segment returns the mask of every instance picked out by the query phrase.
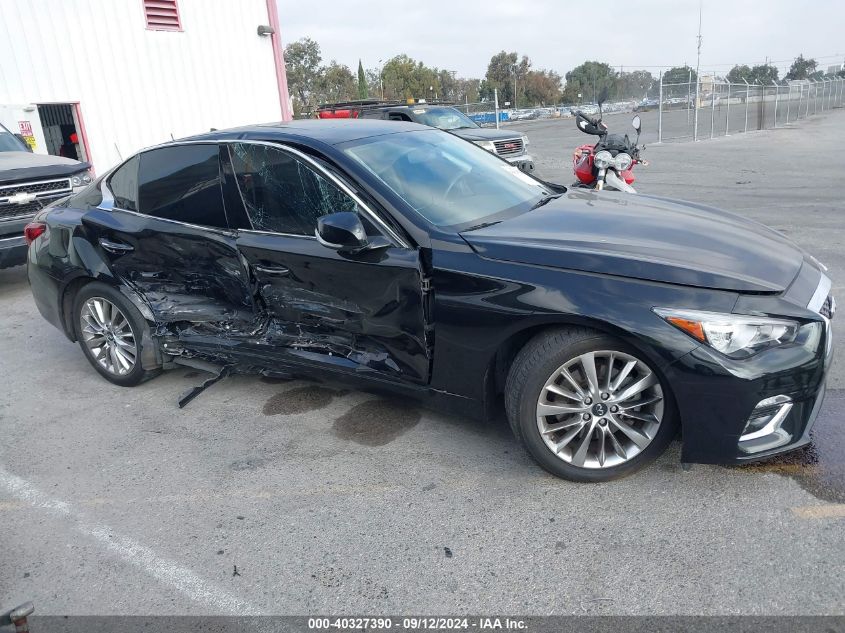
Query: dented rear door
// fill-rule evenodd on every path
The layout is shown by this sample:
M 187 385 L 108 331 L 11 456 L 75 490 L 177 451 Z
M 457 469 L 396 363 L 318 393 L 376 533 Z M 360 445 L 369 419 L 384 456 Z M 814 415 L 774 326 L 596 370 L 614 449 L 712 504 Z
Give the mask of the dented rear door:
M 269 144 L 233 142 L 230 146 L 229 182 L 243 202 L 248 226 L 239 231 L 237 244 L 255 282 L 256 300 L 269 317 L 263 345 L 281 346 L 304 361 L 322 363 L 340 369 L 418 383 L 428 383 L 431 341 L 427 339 L 424 312 L 423 277 L 417 250 L 399 245 L 355 255 L 342 254 L 320 245 L 314 234 L 318 216 L 339 211 L 357 211 L 372 236 L 381 233 L 367 208 L 326 171 L 305 156 Z
M 114 274 L 135 291 L 151 312 L 161 336 L 175 336 L 185 341 L 208 334 L 220 336 L 254 328 L 255 308 L 248 272 L 241 259 L 236 244 L 236 232 L 228 226 L 222 196 L 218 144 L 194 144 L 169 146 L 144 152 L 126 162 L 109 178 L 108 191 L 113 199 L 104 199 L 104 206 L 88 212 L 83 220 L 91 244 L 100 249 Z

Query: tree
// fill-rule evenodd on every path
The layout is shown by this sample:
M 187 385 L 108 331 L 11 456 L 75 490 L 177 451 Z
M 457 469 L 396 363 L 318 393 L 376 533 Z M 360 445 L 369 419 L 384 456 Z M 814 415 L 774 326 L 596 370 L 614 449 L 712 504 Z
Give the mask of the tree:
M 384 86 L 385 98 L 392 99 L 424 98 L 429 99 L 441 93 L 440 82 L 437 69 L 427 67 L 421 62 L 416 61 L 402 53 L 391 59 L 385 64 L 381 74 Z
M 749 82 L 755 82 L 768 85 L 775 81 L 777 81 L 779 77 L 779 72 L 777 68 L 769 64 L 755 65 L 751 70 L 751 78 Z
M 785 76 L 785 79 L 790 80 L 804 80 L 810 78 L 812 74 L 816 71 L 817 63 L 813 58 L 805 59 L 801 53 L 793 62 L 789 70 Z
M 728 73 L 726 78 L 729 83 L 734 83 L 741 84 L 745 82 L 752 83 L 752 69 L 747 65 L 735 65 Z
M 563 95 L 563 101 L 570 103 L 575 103 L 583 101 L 597 101 L 603 90 L 607 90 L 609 99 L 615 97 L 615 90 L 616 74 L 610 65 L 602 62 L 592 61 L 586 61 L 565 74 L 566 84 Z M 577 97 L 580 92 L 581 98 Z
M 368 86 L 364 70 L 361 60 L 359 59 L 357 74 L 358 86 L 358 99 L 366 99 L 369 95 Z
M 320 103 L 329 103 L 353 99 L 357 91 L 356 78 L 348 67 L 332 60 L 329 65 L 321 68 L 316 84 L 316 95 Z
M 524 81 L 524 89 L 523 100 L 529 105 L 550 105 L 558 103 L 561 99 L 561 89 L 562 79 L 560 75 L 554 71 L 542 70 L 530 70 L 526 75 Z
M 519 95 L 524 93 L 524 81 L 531 67 L 531 63 L 527 56 L 522 56 L 521 60 L 516 52 L 507 52 L 503 50 L 491 58 L 485 78 L 486 88 L 489 92 L 489 97 L 492 98 L 493 90 L 498 90 L 499 105 L 509 102 L 516 106 L 519 100 Z M 518 86 L 523 83 L 522 93 Z
M 458 101 L 460 96 L 460 84 L 458 80 L 455 76 L 455 72 L 443 69 L 437 72 L 438 82 L 440 89 L 438 96 L 441 100 Z
M 304 110 L 308 108 L 310 103 L 310 96 L 314 89 L 320 70 L 319 66 L 322 59 L 319 44 L 311 38 L 306 37 L 289 44 L 285 49 L 285 59 L 288 84 L 293 98 L 294 113 L 298 115 Z
M 647 71 L 636 70 L 629 72 L 622 72 L 617 75 L 616 80 L 615 96 L 618 98 L 635 98 L 640 99 L 645 97 L 654 90 L 655 80 L 651 73 Z
M 664 96 L 675 97 L 686 96 L 690 94 L 695 95 L 695 85 L 690 83 L 697 81 L 696 71 L 687 65 L 682 67 L 673 67 L 663 75 L 663 87 Z

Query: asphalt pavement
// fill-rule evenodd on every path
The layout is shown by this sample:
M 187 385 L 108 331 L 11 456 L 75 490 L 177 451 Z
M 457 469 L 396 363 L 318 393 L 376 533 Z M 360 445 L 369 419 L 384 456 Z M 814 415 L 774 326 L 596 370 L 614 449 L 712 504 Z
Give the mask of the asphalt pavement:
M 827 401 L 817 424 L 815 446 L 774 462 L 744 467 L 698 466 L 682 471 L 677 441 L 655 465 L 621 481 L 590 485 L 565 482 L 545 473 L 516 445 L 502 417 L 488 425 L 439 414 L 336 385 L 237 376 L 221 381 L 180 411 L 176 403 L 181 392 L 204 378 L 188 369 L 173 370 L 132 390 L 109 385 L 92 370 L 77 347 L 41 318 L 32 301 L 22 267 L 0 272 L 0 521 L 0 607 L 32 600 L 39 614 L 456 613 L 585 614 L 845 614 L 845 472 L 842 465 L 845 380 L 841 358 L 834 362 Z M 845 109 L 782 129 L 696 143 L 648 145 L 649 167 L 636 169 L 641 191 L 707 202 L 764 221 L 790 236 L 829 265 L 836 293 L 845 296 L 840 147 L 845 143 Z M 568 119 L 514 125 L 529 134 L 541 175 L 567 184 L 571 179 L 570 151 L 586 139 Z

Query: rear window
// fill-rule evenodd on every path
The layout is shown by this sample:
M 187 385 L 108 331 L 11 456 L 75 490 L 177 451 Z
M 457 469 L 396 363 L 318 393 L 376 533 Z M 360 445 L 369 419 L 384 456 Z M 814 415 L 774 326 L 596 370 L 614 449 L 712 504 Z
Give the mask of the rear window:
M 109 188 L 113 194 L 115 206 L 127 210 L 134 211 L 138 210 L 137 202 L 138 182 L 138 167 L 139 159 L 137 155 L 129 160 L 116 170 L 109 179 L 108 184 Z

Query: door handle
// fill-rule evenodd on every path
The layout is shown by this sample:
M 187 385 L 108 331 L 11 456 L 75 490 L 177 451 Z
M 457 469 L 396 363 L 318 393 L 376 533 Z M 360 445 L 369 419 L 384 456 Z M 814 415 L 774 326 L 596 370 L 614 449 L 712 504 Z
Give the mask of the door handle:
M 252 267 L 254 271 L 264 274 L 272 276 L 287 276 L 290 272 L 289 268 L 283 267 L 270 267 L 258 265 L 253 265 Z
M 99 241 L 100 246 L 105 250 L 111 253 L 118 254 L 128 253 L 134 250 L 133 246 L 120 242 L 115 242 L 104 238 L 100 238 Z

